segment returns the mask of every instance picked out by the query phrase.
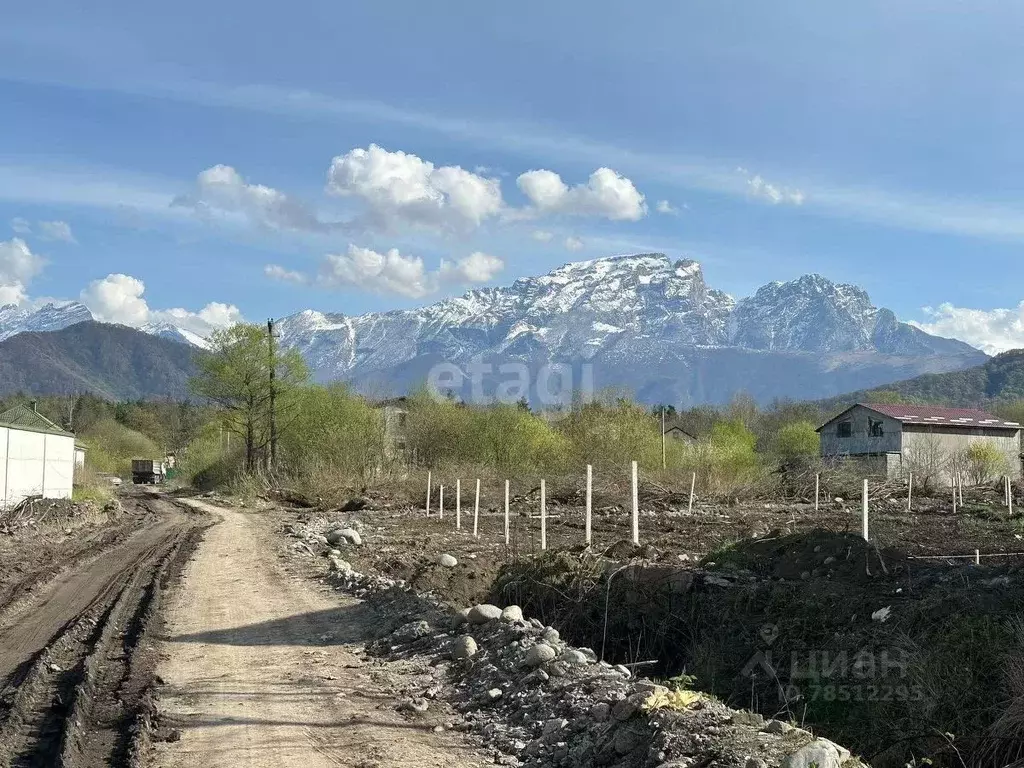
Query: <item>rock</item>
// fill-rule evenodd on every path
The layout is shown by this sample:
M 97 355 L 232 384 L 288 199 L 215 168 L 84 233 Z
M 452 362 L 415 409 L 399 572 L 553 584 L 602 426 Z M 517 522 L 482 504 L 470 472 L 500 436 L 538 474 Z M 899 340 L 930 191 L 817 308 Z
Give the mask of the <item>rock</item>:
M 589 663 L 589 659 L 583 652 L 573 649 L 566 649 L 559 655 L 559 661 L 569 665 L 578 666 L 583 666 Z
M 517 605 L 510 605 L 503 609 L 500 617 L 502 621 L 509 622 L 519 622 L 524 621 L 524 616 L 521 608 Z
M 825 739 L 816 739 L 786 758 L 781 764 L 782 768 L 839 768 L 842 762 L 841 756 L 835 744 Z
M 634 728 L 626 727 L 620 727 L 616 732 L 613 743 L 613 747 L 618 754 L 623 755 L 630 753 L 640 745 L 641 740 L 641 736 Z
M 468 623 L 475 624 L 483 624 L 500 618 L 503 610 L 496 606 L 489 604 L 479 604 L 471 607 L 467 615 Z
M 637 713 L 638 709 L 637 705 L 629 699 L 623 699 L 615 703 L 611 710 L 611 716 L 615 721 L 623 722 L 630 719 Z
M 364 509 L 369 506 L 369 502 L 367 499 L 360 497 L 353 497 L 343 504 L 339 509 L 339 511 L 344 512 L 356 511 Z
M 639 694 L 645 698 L 655 694 L 669 694 L 669 689 L 665 686 L 660 685 L 648 680 L 637 681 L 634 687 L 635 693 Z
M 546 721 L 543 726 L 542 733 L 545 736 L 549 736 L 558 732 L 565 728 L 568 722 L 565 718 L 554 718 Z
M 538 667 L 556 658 L 556 654 L 555 649 L 545 643 L 538 643 L 527 652 L 525 659 L 525 663 L 531 667 Z
M 330 556 L 339 557 L 342 555 L 341 551 L 337 549 L 330 549 L 327 554 Z
M 314 542 L 322 546 L 326 545 L 329 543 L 324 535 L 316 535 L 311 538 Z
M 795 729 L 794 726 L 783 721 L 772 719 L 762 728 L 763 732 L 780 735 L 784 735 Z
M 423 714 L 427 712 L 429 708 L 429 702 L 425 699 L 421 697 L 419 697 L 408 700 L 401 705 L 401 709 L 418 714 Z
M 327 543 L 331 545 L 346 543 L 358 546 L 362 544 L 361 536 L 358 531 L 352 528 L 340 528 L 332 530 L 326 534 Z
M 453 642 L 451 653 L 453 659 L 460 660 L 470 658 L 478 652 L 478 645 L 473 637 L 465 635 L 458 638 Z
M 542 640 L 549 645 L 557 645 L 560 641 L 560 635 L 558 631 L 551 627 L 546 627 L 542 635 Z
M 737 711 L 731 716 L 730 721 L 732 724 L 743 725 L 763 729 L 766 723 L 764 717 L 757 713 L 746 711 Z
M 468 622 L 468 615 L 471 608 L 466 608 L 459 611 L 452 616 L 452 627 L 457 628 Z
M 756 756 L 752 756 L 748 757 L 745 763 L 745 768 L 767 768 L 767 764 L 765 760 Z
M 349 573 L 353 571 L 351 564 L 344 560 L 334 556 L 329 557 L 329 569 L 334 572 Z
M 492 688 L 486 692 L 486 698 L 492 701 L 499 699 L 503 695 L 503 691 L 499 688 Z
M 449 568 L 453 568 L 457 566 L 458 562 L 456 558 L 449 554 L 445 553 L 440 555 L 437 561 L 437 564 L 443 567 Z
M 432 628 L 428 622 L 421 620 L 408 623 L 400 627 L 392 633 L 391 637 L 394 642 L 400 644 L 408 644 L 427 636 L 432 633 Z
M 565 677 L 568 673 L 568 669 L 567 665 L 560 661 L 554 661 L 546 668 L 551 677 Z
M 611 708 L 609 704 L 605 702 L 599 702 L 591 707 L 588 714 L 593 721 L 600 723 L 606 722 L 609 717 Z

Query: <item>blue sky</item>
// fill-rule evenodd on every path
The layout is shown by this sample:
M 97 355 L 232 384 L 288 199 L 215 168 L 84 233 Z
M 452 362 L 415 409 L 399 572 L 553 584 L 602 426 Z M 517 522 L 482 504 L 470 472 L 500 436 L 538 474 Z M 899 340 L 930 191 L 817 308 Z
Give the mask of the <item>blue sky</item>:
M 309 308 L 350 313 L 413 306 L 478 285 L 501 284 L 575 260 L 641 249 L 700 259 L 710 284 L 741 297 L 769 280 L 788 280 L 811 271 L 865 287 L 876 302 L 932 329 L 993 350 L 1024 344 L 1021 288 L 1024 215 L 1020 177 L 1024 5 L 990 2 L 677 2 L 523 2 L 501 7 L 461 2 L 299 2 L 261 8 L 250 3 L 182 0 L 173 4 L 43 2 L 5 8 L 0 44 L 0 299 L 85 298 L 103 318 L 130 323 L 187 317 L 197 330 L 238 317 L 261 319 Z

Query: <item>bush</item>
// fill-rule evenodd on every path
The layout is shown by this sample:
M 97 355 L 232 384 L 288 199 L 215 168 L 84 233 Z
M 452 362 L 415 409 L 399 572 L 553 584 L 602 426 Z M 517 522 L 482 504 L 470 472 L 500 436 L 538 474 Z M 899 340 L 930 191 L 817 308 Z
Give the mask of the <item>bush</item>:
M 814 424 L 809 421 L 797 421 L 783 426 L 777 434 L 774 443 L 774 451 L 784 462 L 791 462 L 814 457 L 820 453 L 820 440 Z
M 962 464 L 969 479 L 976 485 L 981 485 L 1007 472 L 1007 462 L 1005 456 L 995 445 L 985 442 L 976 442 L 971 444 L 963 451 Z
M 108 418 L 96 422 L 78 436 L 87 447 L 86 456 L 87 467 L 97 472 L 112 473 L 128 479 L 131 471 L 131 459 L 136 458 L 150 458 L 159 459 L 163 453 L 154 441 L 148 437 Z

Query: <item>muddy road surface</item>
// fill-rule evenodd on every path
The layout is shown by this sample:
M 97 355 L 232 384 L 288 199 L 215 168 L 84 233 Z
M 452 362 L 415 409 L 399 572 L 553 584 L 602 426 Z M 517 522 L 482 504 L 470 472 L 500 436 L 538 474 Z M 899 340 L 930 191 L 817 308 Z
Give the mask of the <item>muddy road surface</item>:
M 152 629 L 165 589 L 170 586 L 212 519 L 199 511 L 186 511 L 159 496 L 137 493 L 124 496 L 125 513 L 120 523 L 107 526 L 77 550 L 72 550 L 64 563 L 48 561 L 40 548 L 38 562 L 23 557 L 17 578 L 7 580 L 0 605 L 0 767 L 132 765 L 134 736 L 143 717 L 156 658 L 152 649 Z

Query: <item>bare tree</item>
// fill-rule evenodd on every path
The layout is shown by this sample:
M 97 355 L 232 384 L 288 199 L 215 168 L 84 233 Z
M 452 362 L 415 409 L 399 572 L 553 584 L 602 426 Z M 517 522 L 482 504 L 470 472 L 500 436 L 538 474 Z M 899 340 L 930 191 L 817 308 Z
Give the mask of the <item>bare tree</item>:
M 942 476 L 950 467 L 951 457 L 942 444 L 941 438 L 934 434 L 916 435 L 910 447 L 905 450 L 903 454 L 904 469 L 913 473 L 915 483 L 923 490 L 933 490 Z

